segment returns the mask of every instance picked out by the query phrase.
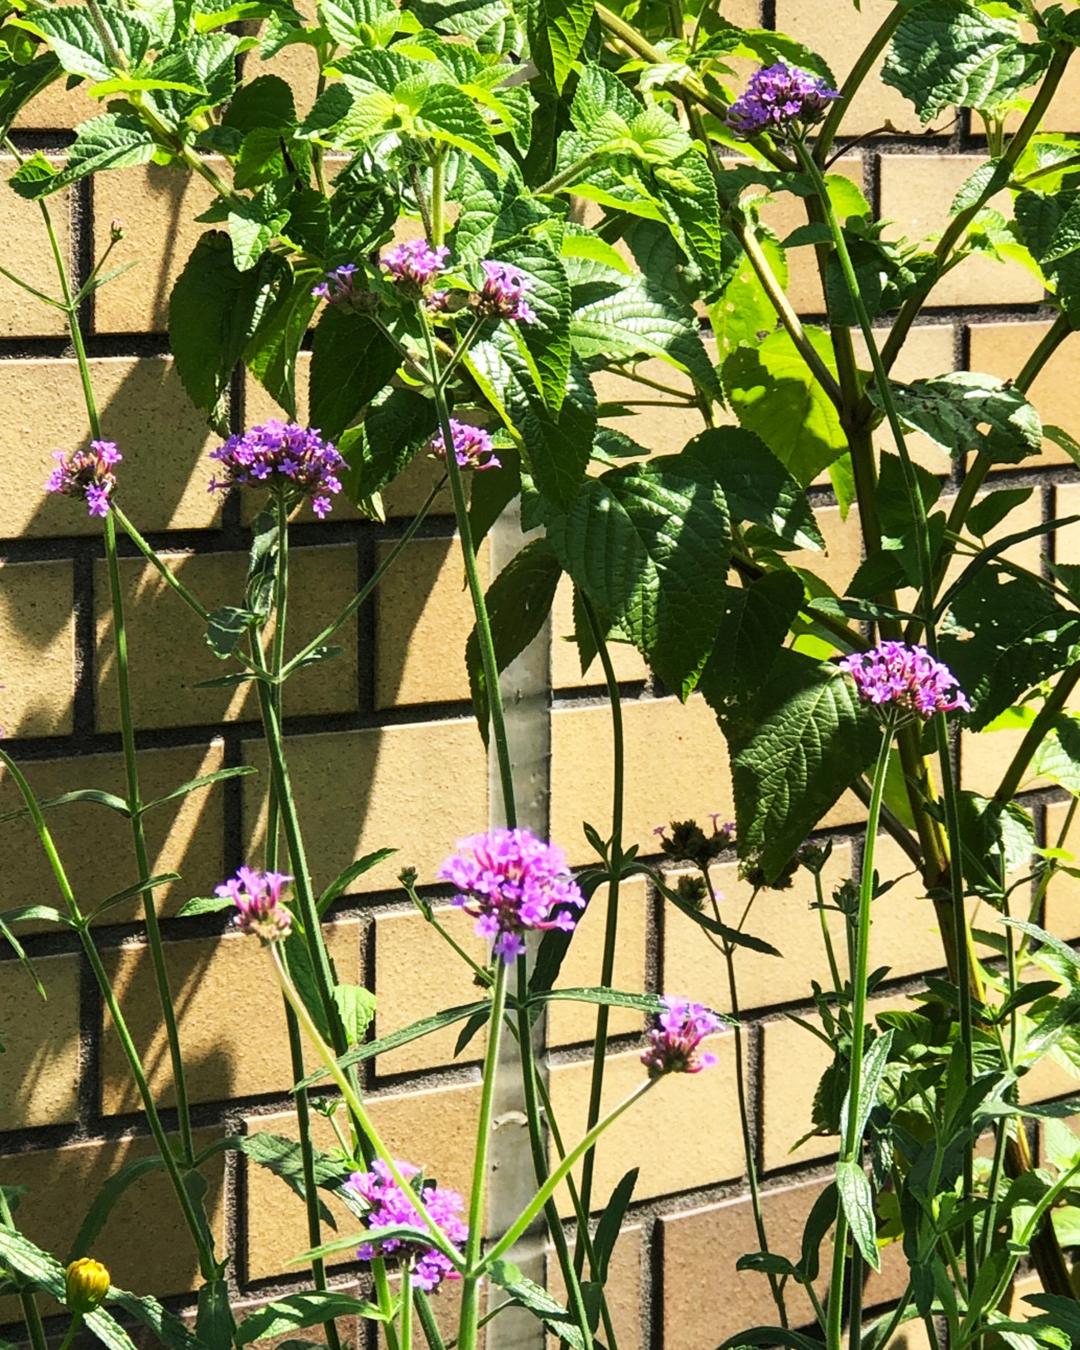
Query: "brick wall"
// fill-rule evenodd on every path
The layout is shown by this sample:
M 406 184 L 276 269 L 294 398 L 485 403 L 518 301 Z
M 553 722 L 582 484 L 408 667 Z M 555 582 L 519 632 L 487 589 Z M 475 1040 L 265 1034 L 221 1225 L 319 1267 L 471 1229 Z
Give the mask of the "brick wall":
M 460 648 L 471 622 L 448 502 L 442 503 L 368 609 L 344 632 L 346 655 L 291 682 L 285 703 L 291 763 L 317 885 L 327 883 L 352 857 L 392 844 L 400 855 L 366 874 L 335 907 L 329 941 L 342 978 L 375 983 L 379 1035 L 472 995 L 469 977 L 394 887 L 399 865 L 414 864 L 427 885 L 456 838 L 491 819 L 488 769 L 469 709 Z M 71 502 L 41 496 L 52 449 L 82 442 L 88 430 L 75 369 L 57 315 L 0 278 L 0 454 L 6 487 L 0 604 L 1 721 L 38 794 L 123 785 L 112 646 L 99 531 Z M 199 232 L 205 185 L 152 167 L 119 171 L 53 200 L 63 247 L 84 275 L 116 216 L 129 227 L 116 257 L 140 263 L 87 306 L 88 344 L 106 433 L 123 449 L 126 510 L 209 606 L 236 597 L 248 542 L 240 503 L 207 496 L 209 436 L 171 367 L 163 324 L 169 288 Z M 596 1192 L 602 1199 L 630 1165 L 642 1168 L 636 1198 L 612 1269 L 612 1299 L 622 1349 L 704 1350 L 770 1311 L 764 1278 L 733 1271 L 736 1258 L 754 1245 L 734 1102 L 730 1039 L 718 1037 L 716 1072 L 669 1082 L 612 1133 L 600 1154 Z M 150 1149 L 116 1039 L 73 936 L 30 930 L 25 939 L 50 996 L 38 1003 L 6 948 L 0 956 L 0 1180 L 29 1186 L 17 1217 L 32 1238 L 62 1254 L 93 1191 L 119 1164 Z M 255 945 L 227 932 L 221 915 L 178 921 L 178 905 L 228 875 L 260 842 L 265 774 L 200 792 L 149 820 L 152 869 L 181 871 L 184 882 L 157 892 L 200 1141 L 251 1128 L 293 1132 L 281 1007 Z M 740 954 L 741 1000 L 749 1018 L 750 1092 L 772 1244 L 790 1254 L 829 1166 L 832 1140 L 790 1146 L 804 1133 L 825 1047 L 783 1014 L 808 1010 L 809 981 L 826 975 L 809 877 L 801 872 L 792 890 L 759 896 L 749 927 L 785 952 L 785 960 Z M 132 630 L 134 694 L 145 787 L 151 795 L 220 766 L 265 763 L 250 694 L 193 687 L 220 672 L 195 622 L 164 593 L 160 580 L 127 548 L 123 572 Z M 627 734 L 626 840 L 651 854 L 657 822 L 732 808 L 725 747 L 708 708 L 657 695 L 638 656 L 618 649 Z M 941 229 L 952 195 L 982 154 L 978 128 L 944 114 L 924 133 L 895 91 L 868 85 L 847 125 L 852 134 L 872 132 L 838 166 L 859 182 L 899 237 Z M 972 258 L 941 282 L 896 371 L 904 379 L 966 366 L 1004 376 L 1014 374 L 1050 322 L 1037 282 L 1021 268 Z M 423 1160 L 447 1185 L 466 1187 L 477 1105 L 479 1040 L 455 1062 L 453 1030 L 389 1053 L 366 1069 L 372 1112 L 395 1152 Z M 551 746 L 543 785 L 552 835 L 579 865 L 589 860 L 581 820 L 607 827 L 612 743 L 596 665 L 583 679 L 570 644 L 570 594 L 560 591 L 548 644 L 550 696 L 534 714 Z M 391 490 L 385 526 L 338 506 L 329 521 L 296 526 L 294 637 L 311 636 L 370 573 L 432 481 L 421 463 Z M 231 1276 L 241 1301 L 296 1283 L 290 1259 L 307 1244 L 300 1203 L 277 1180 L 218 1157 L 208 1195 L 217 1236 L 237 1253 Z M 727 1008 L 723 966 L 700 932 L 638 882 L 625 888 L 616 985 L 686 992 Z M 95 1249 L 120 1285 L 184 1301 L 197 1273 L 171 1195 L 156 1176 L 130 1190 Z M 162 1105 L 173 1097 L 135 902 L 109 913 L 97 936 Z M 931 907 L 908 876 L 877 905 L 871 962 L 892 967 L 880 1005 L 894 1008 L 942 958 Z M 737 22 L 772 21 L 823 51 L 840 77 L 891 5 L 863 0 L 862 12 L 816 0 L 731 0 L 724 12 Z M 125 823 L 97 807 L 79 804 L 54 815 L 55 836 L 83 901 L 99 900 L 135 878 Z M 547 1023 L 551 1095 L 569 1138 L 584 1120 L 592 1014 L 564 1004 Z M 25 821 L 0 827 L 0 906 L 55 899 L 52 878 Z M 1023 524 L 1080 509 L 1080 483 L 1051 446 L 1036 464 L 996 471 L 992 484 L 1036 484 Z M 37 209 L 0 189 L 5 264 L 45 291 L 54 288 Z M 80 92 L 54 87 L 20 120 L 19 147 L 61 152 L 70 128 L 95 110 Z M 1032 389 L 1042 416 L 1080 437 L 1076 336 L 1060 349 Z M 829 556 L 811 561 L 840 590 L 861 558 L 856 515 L 843 522 L 824 488 L 814 493 Z M 858 867 L 860 805 L 848 794 L 824 822 L 835 843 L 826 888 Z M 613 1098 L 639 1076 L 640 1018 L 617 1012 L 607 1086 Z M 598 980 L 605 898 L 596 897 L 563 974 L 569 985 Z M 643 412 L 632 431 L 649 448 L 671 450 L 701 428 L 682 407 Z M 985 789 L 1016 738 L 1008 731 L 963 742 L 963 785 Z M 1048 901 L 1048 923 L 1065 937 L 1080 937 L 1080 885 L 1063 879 Z M 821 293 L 806 249 L 791 254 L 793 298 L 804 313 L 821 316 Z M 1075 65 L 1048 113 L 1047 128 L 1080 130 L 1080 65 Z M 263 391 L 238 380 L 230 409 L 237 429 L 275 412 Z M 295 48 L 272 63 L 309 97 L 315 74 Z M 1037 1097 L 1069 1091 L 1065 1075 L 1047 1067 L 1028 1080 Z M 749 894 L 730 863 L 718 867 L 717 883 L 734 908 Z M 901 1275 L 895 1257 L 868 1293 L 869 1304 L 894 1296 Z M 1059 560 L 1080 561 L 1080 528 L 1052 535 Z M 1041 828 L 1059 830 L 1065 808 L 1049 794 L 1035 812 Z M 898 850 L 882 842 L 878 867 L 891 878 L 908 870 Z M 468 921 L 449 907 L 441 917 L 464 944 L 475 945 Z M 781 235 L 798 222 L 793 202 L 770 208 Z M 937 474 L 949 466 L 924 442 L 917 458 Z M 2 784 L 0 811 L 18 805 L 11 783 Z M 617 397 L 619 380 L 599 377 L 601 396 Z M 17 1316 L 11 1299 L 0 1301 L 0 1325 Z M 1017 551 L 1029 564 L 1039 556 L 1035 540 Z

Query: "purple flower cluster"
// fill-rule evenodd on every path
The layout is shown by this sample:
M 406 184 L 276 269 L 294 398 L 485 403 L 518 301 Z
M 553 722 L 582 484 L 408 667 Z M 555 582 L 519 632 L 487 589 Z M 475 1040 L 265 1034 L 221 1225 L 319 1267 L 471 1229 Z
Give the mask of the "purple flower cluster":
M 696 1073 L 717 1064 L 716 1056 L 700 1050 L 700 1043 L 707 1036 L 719 1030 L 722 1022 L 717 1015 L 701 1005 L 674 996 L 662 996 L 661 1002 L 666 1010 L 659 1015 L 660 1026 L 649 1033 L 650 1046 L 641 1054 L 641 1061 L 648 1069 L 650 1078 L 658 1078 L 670 1072 Z
M 282 889 L 293 877 L 271 871 L 264 873 L 242 866 L 234 877 L 216 888 L 215 895 L 234 901 L 238 911 L 233 921 L 235 926 L 245 933 L 258 936 L 264 944 L 280 940 L 287 936 L 292 926 L 292 916 L 281 898 Z
M 476 312 L 485 317 L 497 317 L 531 324 L 537 322 L 537 316 L 525 297 L 526 293 L 535 289 L 535 281 L 512 264 L 488 260 L 480 263 L 486 279 L 475 305 Z
M 114 442 L 91 441 L 89 449 L 70 452 L 54 451 L 52 456 L 57 463 L 45 485 L 46 491 L 85 500 L 90 516 L 105 517 L 108 512 L 110 495 L 118 482 L 112 468 L 123 459 Z
M 500 467 L 501 463 L 494 453 L 491 436 L 481 428 L 451 419 L 450 424 L 456 461 L 460 467 L 478 470 Z M 445 438 L 441 430 L 430 442 L 429 449 L 433 457 L 445 459 Z
M 312 296 L 338 308 L 364 310 L 371 308 L 373 301 L 372 292 L 357 288 L 357 280 L 364 277 L 356 265 L 349 263 L 341 266 L 325 275 L 323 281 L 312 288 Z
M 449 249 L 441 244 L 432 249 L 425 239 L 414 239 L 395 246 L 381 261 L 381 266 L 386 269 L 388 279 L 396 285 L 417 295 L 428 287 L 445 271 Z
M 446 859 L 438 876 L 454 884 L 460 893 L 454 902 L 476 918 L 475 933 L 494 940 L 493 954 L 510 964 L 525 948 L 523 933 L 528 930 L 560 929 L 571 932 L 578 921 L 571 909 L 584 909 L 585 901 L 578 886 L 567 871 L 564 851 L 540 840 L 525 829 L 501 829 L 463 839 L 457 846 L 466 856 Z
M 296 424 L 270 420 L 264 425 L 254 427 L 241 435 L 233 435 L 226 443 L 210 453 L 210 457 L 221 462 L 226 470 L 224 479 L 212 478 L 208 491 L 226 490 L 235 484 L 282 489 L 310 497 L 313 510 L 322 519 L 332 509 L 329 494 L 340 493 L 342 484 L 336 475 L 345 462 L 332 443 L 323 441 L 317 430 L 304 428 Z
M 929 719 L 934 713 L 958 710 L 970 712 L 970 706 L 955 677 L 945 665 L 935 660 L 924 647 L 887 640 L 867 652 L 853 654 L 840 661 L 840 669 L 853 678 L 860 700 L 888 711 Z
M 824 80 L 782 62 L 759 70 L 750 78 L 746 90 L 729 108 L 725 121 L 728 128 L 740 139 L 748 139 L 762 132 L 783 136 L 794 123 L 809 124 L 821 118 L 829 102 L 842 96 L 838 91 L 830 89 Z
M 357 1253 L 359 1260 L 369 1261 L 379 1255 L 395 1255 L 409 1271 L 412 1286 L 429 1292 L 437 1288 L 443 1279 L 459 1279 L 459 1273 L 445 1254 L 427 1245 L 400 1238 L 378 1239 L 378 1230 L 406 1226 L 419 1226 L 420 1220 L 415 1198 L 397 1186 L 385 1161 L 376 1158 L 370 1172 L 354 1172 L 344 1186 L 367 1205 L 366 1224 L 374 1239 L 360 1246 Z M 467 1240 L 468 1228 L 459 1216 L 463 1206 L 462 1196 L 451 1190 L 428 1184 L 419 1194 L 426 1210 L 452 1245 L 459 1246 Z M 406 1180 L 416 1176 L 420 1170 L 411 1163 L 396 1161 L 397 1170 Z

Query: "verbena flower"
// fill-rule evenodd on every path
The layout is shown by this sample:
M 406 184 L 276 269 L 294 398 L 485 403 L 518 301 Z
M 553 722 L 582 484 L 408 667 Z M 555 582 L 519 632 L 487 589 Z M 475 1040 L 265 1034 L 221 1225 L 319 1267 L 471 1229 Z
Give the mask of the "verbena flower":
M 114 442 L 92 441 L 89 448 L 71 452 L 53 451 L 53 457 L 57 463 L 45 485 L 46 491 L 85 500 L 90 516 L 106 517 L 109 507 L 109 499 L 117 480 L 112 468 L 123 459 Z
M 445 271 L 449 249 L 442 244 L 432 248 L 425 239 L 414 239 L 395 246 L 381 261 L 381 266 L 386 269 L 388 280 L 416 295 L 432 284 L 435 279 Z
M 260 872 L 242 865 L 234 877 L 216 888 L 215 895 L 234 901 L 238 911 L 232 923 L 241 931 L 258 936 L 264 944 L 285 938 L 292 928 L 292 915 L 281 899 L 281 892 L 292 877 L 274 872 Z
M 233 435 L 221 446 L 210 453 L 210 457 L 221 462 L 225 469 L 225 478 L 211 478 L 209 491 L 226 490 L 235 484 L 281 490 L 309 497 L 314 511 L 322 519 L 331 509 L 330 494 L 338 494 L 342 486 L 336 474 L 344 465 L 344 460 L 332 443 L 323 440 L 317 430 L 304 428 L 296 424 L 270 420 L 264 425 L 254 427 L 240 435 Z
M 537 322 L 537 315 L 526 299 L 526 293 L 535 289 L 535 281 L 512 264 L 490 260 L 480 263 L 486 279 L 475 303 L 476 312 L 485 317 L 497 317 L 531 324 Z
M 500 460 L 495 456 L 491 436 L 481 428 L 452 419 L 450 423 L 456 460 L 460 467 L 480 470 L 502 466 Z M 441 430 L 431 441 L 429 448 L 432 455 L 438 458 L 445 458 L 445 439 Z
M 820 119 L 829 103 L 841 96 L 839 92 L 830 88 L 823 79 L 781 62 L 759 70 L 750 78 L 746 90 L 732 104 L 725 119 L 727 127 L 740 139 L 748 139 L 762 132 L 784 136 L 795 123 L 807 125 Z
M 494 940 L 493 953 L 509 964 L 525 949 L 523 933 L 530 930 L 562 929 L 569 932 L 576 926 L 577 916 L 571 911 L 584 908 L 585 901 L 576 883 L 567 871 L 564 851 L 543 842 L 526 829 L 500 829 L 463 839 L 457 846 L 465 855 L 448 858 L 440 868 L 440 878 L 451 882 L 460 892 L 454 902 L 476 918 L 475 933 Z
M 412 1286 L 431 1292 L 444 1280 L 460 1278 L 459 1273 L 444 1253 L 419 1241 L 397 1238 L 378 1239 L 378 1230 L 406 1226 L 418 1226 L 421 1222 L 415 1199 L 395 1182 L 386 1163 L 376 1158 L 369 1172 L 354 1172 L 344 1186 L 368 1206 L 365 1221 L 373 1240 L 360 1246 L 357 1253 L 359 1260 L 369 1261 L 380 1255 L 395 1255 L 409 1272 Z M 460 1216 L 464 1201 L 457 1192 L 428 1183 L 418 1190 L 426 1211 L 454 1246 L 465 1244 L 469 1229 Z M 397 1170 L 407 1181 L 418 1175 L 419 1169 L 411 1163 L 396 1161 Z
M 312 288 L 312 296 L 338 308 L 350 310 L 370 310 L 377 301 L 371 292 L 357 286 L 357 282 L 363 279 L 363 274 L 356 265 L 349 263 L 341 266 L 325 274 L 324 279 Z
M 934 659 L 923 646 L 887 641 L 864 653 L 855 653 L 839 661 L 840 669 L 853 678 L 860 700 L 888 712 L 898 711 L 902 715 L 929 719 L 935 712 L 970 711 L 970 706 L 952 672 L 942 663 Z
M 717 1015 L 701 1005 L 676 997 L 664 995 L 660 1000 L 665 1009 L 659 1016 L 660 1027 L 649 1032 L 650 1046 L 641 1054 L 641 1061 L 648 1069 L 650 1078 L 658 1078 L 670 1072 L 696 1073 L 717 1064 L 717 1056 L 699 1049 L 702 1039 L 720 1029 L 721 1021 Z

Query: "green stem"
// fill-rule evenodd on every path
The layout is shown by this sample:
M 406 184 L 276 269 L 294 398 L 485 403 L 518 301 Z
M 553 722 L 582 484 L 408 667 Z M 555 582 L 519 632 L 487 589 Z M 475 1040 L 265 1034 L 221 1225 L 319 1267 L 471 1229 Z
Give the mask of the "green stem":
M 33 1290 L 20 1289 L 19 1298 L 32 1350 L 48 1350 L 48 1345 L 41 1315 Z M 0 1184 L 0 1223 L 10 1229 L 15 1230 L 14 1220 L 4 1187 Z
M 995 800 L 1004 803 L 1010 802 L 1018 789 L 1032 759 L 1056 718 L 1063 710 L 1070 695 L 1080 679 L 1080 662 L 1063 671 L 1056 684 L 1028 729 L 1002 778 L 994 795 Z
M 72 888 L 39 804 L 17 764 L 4 750 L 0 748 L 0 760 L 9 770 L 35 825 L 41 843 L 86 956 L 91 966 L 137 1087 L 147 1121 L 198 1253 L 202 1278 L 208 1282 L 216 1277 L 217 1269 L 212 1250 L 207 1244 L 202 1223 L 186 1189 L 178 1162 L 161 1122 L 138 1052 L 89 930 L 89 923 L 79 909 Z
M 446 1350 L 445 1344 L 432 1310 L 430 1299 L 424 1291 L 416 1291 L 416 1310 L 429 1350 Z
M 647 1078 L 588 1132 L 551 1173 L 531 1202 L 498 1242 L 484 1255 L 480 1270 L 485 1270 L 506 1253 L 527 1229 L 576 1163 L 596 1142 L 607 1129 L 654 1086 L 658 1079 Z
M 482 1242 L 484 1233 L 485 1199 L 495 1085 L 506 997 L 507 963 L 497 956 L 497 965 L 488 1026 L 476 1144 L 468 1214 L 468 1235 L 466 1245 L 458 1340 L 458 1350 L 475 1350 L 479 1305 Z M 447 439 L 448 460 L 453 457 L 452 440 Z
M 413 1311 L 414 1307 L 413 1290 L 410 1271 L 403 1265 L 401 1272 L 401 1285 L 402 1289 L 401 1304 L 401 1317 L 399 1337 L 400 1350 L 412 1350 L 413 1330 Z
M 833 982 L 833 987 L 838 996 L 842 993 L 842 982 L 835 954 L 834 946 L 828 922 L 820 869 L 814 871 L 815 887 L 824 945 L 830 970 L 830 975 Z
M 77 1334 L 83 1323 L 85 1316 L 81 1313 L 77 1313 L 72 1316 L 70 1324 L 64 1337 L 59 1347 L 59 1350 L 69 1350 L 73 1343 Z
M 846 1126 L 840 1154 L 840 1162 L 857 1162 L 861 1144 L 858 1133 L 864 1050 L 870 929 L 874 879 L 873 856 L 893 734 L 892 720 L 885 723 L 874 776 L 871 799 L 868 807 L 864 854 L 860 880 L 860 896 L 852 979 L 852 1038 Z M 828 1350 L 842 1350 L 843 1289 L 847 1249 L 848 1223 L 841 1203 L 838 1208 L 834 1240 L 833 1264 L 827 1306 L 826 1342 Z M 853 1325 L 848 1328 L 851 1345 L 857 1349 L 861 1342 L 859 1325 Z
M 606 151 L 598 150 L 587 153 L 575 161 L 564 170 L 547 181 L 535 190 L 535 196 L 552 195 L 571 185 L 581 174 L 604 158 Z
M 860 55 L 840 88 L 841 97 L 833 102 L 824 121 L 816 133 L 814 157 L 818 164 L 824 166 L 827 162 L 830 150 L 841 122 L 848 111 L 853 98 L 873 68 L 876 61 L 891 39 L 905 12 L 903 6 L 897 4 L 888 14 Z
M 210 614 L 175 575 L 159 555 L 138 531 L 114 501 L 110 500 L 110 511 L 124 531 L 146 558 L 158 571 L 162 578 L 187 606 L 205 623 L 209 620 Z
M 430 209 L 431 219 L 431 244 L 436 247 L 444 243 L 445 235 L 446 214 L 445 207 L 445 181 L 446 149 L 438 147 L 431 152 L 432 186 Z

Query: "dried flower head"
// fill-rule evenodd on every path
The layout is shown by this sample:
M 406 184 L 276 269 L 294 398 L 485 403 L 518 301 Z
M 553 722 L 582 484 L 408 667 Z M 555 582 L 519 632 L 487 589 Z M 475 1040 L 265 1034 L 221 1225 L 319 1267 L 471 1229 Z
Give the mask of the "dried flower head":
M 648 1069 L 650 1078 L 658 1078 L 670 1072 L 697 1073 L 718 1063 L 716 1056 L 700 1050 L 701 1040 L 721 1029 L 721 1019 L 714 1013 L 701 1005 L 676 997 L 664 995 L 660 1000 L 666 1010 L 659 1014 L 659 1027 L 649 1033 L 650 1046 L 641 1054 L 641 1061 Z
M 564 851 L 538 839 L 526 829 L 500 829 L 463 839 L 457 846 L 465 855 L 449 857 L 440 868 L 440 878 L 451 882 L 460 892 L 454 902 L 476 918 L 475 933 L 494 940 L 493 953 L 508 963 L 524 950 L 523 932 L 556 928 L 571 932 L 578 919 L 572 910 L 585 908 L 583 894 L 567 871 Z
M 409 1272 L 412 1286 L 429 1292 L 437 1288 L 443 1279 L 459 1279 L 459 1273 L 444 1253 L 419 1241 L 397 1238 L 378 1239 L 378 1230 L 420 1225 L 420 1220 L 415 1198 L 394 1182 L 388 1164 L 376 1158 L 370 1172 L 354 1172 L 344 1186 L 367 1206 L 365 1221 L 373 1240 L 360 1246 L 357 1253 L 359 1260 L 369 1261 L 379 1255 L 394 1255 Z M 453 1246 L 464 1245 L 468 1235 L 467 1226 L 460 1217 L 464 1202 L 458 1193 L 430 1183 L 415 1188 L 427 1212 Z M 410 1181 L 419 1174 L 419 1169 L 410 1163 L 397 1161 L 395 1165 L 401 1176 Z
M 241 931 L 258 936 L 264 944 L 280 940 L 287 936 L 292 926 L 292 915 L 281 899 L 281 893 L 286 883 L 292 880 L 290 876 L 273 872 L 264 873 L 242 866 L 234 877 L 216 888 L 215 895 L 234 901 L 238 911 L 232 923 Z
M 65 1302 L 68 1310 L 75 1314 L 84 1315 L 101 1305 L 108 1294 L 111 1282 L 110 1273 L 104 1265 L 90 1257 L 82 1257 L 68 1264 L 65 1274 Z
M 484 286 L 473 304 L 477 313 L 485 317 L 497 317 L 531 324 L 537 321 L 537 315 L 526 299 L 526 294 L 535 289 L 535 281 L 512 264 L 489 260 L 481 263 L 485 278 Z
M 304 428 L 296 424 L 271 420 L 240 435 L 232 435 L 227 442 L 210 453 L 210 458 L 220 461 L 225 467 L 225 478 L 211 478 L 209 492 L 225 491 L 235 484 L 273 489 L 296 497 L 309 496 L 314 512 L 322 519 L 331 509 L 330 495 L 341 491 L 341 483 L 336 475 L 344 465 L 344 460 L 332 443 L 323 441 L 317 430 Z
M 659 837 L 661 851 L 674 860 L 692 862 L 703 871 L 718 857 L 734 844 L 735 825 L 729 821 L 718 825 L 720 813 L 710 813 L 713 831 L 709 835 L 693 820 L 671 822 L 671 838 L 667 837 L 665 825 L 656 827 L 653 833 Z
M 449 255 L 449 249 L 442 244 L 432 248 L 425 239 L 414 239 L 395 246 L 381 261 L 381 265 L 386 271 L 388 280 L 408 294 L 418 296 L 427 288 L 446 270 L 446 259 Z
M 85 500 L 90 516 L 105 517 L 108 513 L 109 499 L 117 480 L 112 468 L 123 459 L 114 442 L 92 441 L 88 449 L 74 451 L 69 454 L 63 451 L 53 451 L 53 457 L 57 463 L 45 485 L 46 491 Z
M 970 706 L 952 672 L 921 646 L 887 641 L 864 653 L 855 653 L 839 661 L 840 669 L 853 678 L 860 701 L 873 705 L 889 715 L 898 714 L 903 718 L 929 719 L 935 712 L 970 711 Z
M 795 123 L 806 126 L 820 119 L 831 101 L 841 97 L 839 92 L 830 88 L 823 79 L 781 62 L 757 71 L 750 79 L 744 93 L 732 103 L 725 120 L 727 126 L 739 139 L 747 139 L 764 132 L 783 138 Z
M 491 436 L 481 428 L 452 419 L 450 423 L 456 460 L 459 467 L 480 470 L 502 466 L 500 460 L 495 456 Z M 441 430 L 430 442 L 429 451 L 435 458 L 445 459 L 445 439 Z

